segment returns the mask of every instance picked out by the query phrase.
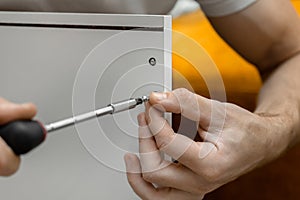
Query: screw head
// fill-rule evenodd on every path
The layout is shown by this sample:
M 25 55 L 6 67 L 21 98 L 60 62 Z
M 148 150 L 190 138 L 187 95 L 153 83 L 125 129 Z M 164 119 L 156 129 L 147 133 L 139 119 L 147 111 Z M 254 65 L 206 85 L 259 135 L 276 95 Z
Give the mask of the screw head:
M 152 56 L 149 60 L 149 64 L 152 66 L 155 66 L 156 64 L 156 59 L 153 57 Z

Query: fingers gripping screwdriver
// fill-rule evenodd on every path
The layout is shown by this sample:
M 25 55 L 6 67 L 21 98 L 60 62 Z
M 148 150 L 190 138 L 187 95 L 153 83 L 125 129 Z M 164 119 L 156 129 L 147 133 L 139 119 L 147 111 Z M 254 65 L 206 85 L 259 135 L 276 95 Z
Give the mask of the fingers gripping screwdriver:
M 81 122 L 94 118 L 102 116 L 109 114 L 112 114 L 128 110 L 134 108 L 139 105 L 148 100 L 148 96 L 144 96 L 140 98 L 133 98 L 115 103 L 109 104 L 108 106 L 86 113 L 55 122 L 44 126 L 43 124 L 38 121 L 32 120 L 22 120 L 11 122 L 7 124 L 0 126 L 0 135 L 3 139 L 12 149 L 16 155 L 25 154 L 36 147 L 44 141 L 46 137 L 47 133 L 70 126 L 75 124 Z

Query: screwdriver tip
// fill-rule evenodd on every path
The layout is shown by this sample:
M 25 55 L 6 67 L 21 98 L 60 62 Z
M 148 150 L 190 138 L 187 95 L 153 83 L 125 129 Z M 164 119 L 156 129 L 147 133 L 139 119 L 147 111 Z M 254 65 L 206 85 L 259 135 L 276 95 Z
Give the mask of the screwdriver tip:
M 143 96 L 139 98 L 136 98 L 137 105 L 141 104 L 147 101 L 149 101 L 149 96 Z
M 141 98 L 143 102 L 149 101 L 149 96 L 142 96 Z

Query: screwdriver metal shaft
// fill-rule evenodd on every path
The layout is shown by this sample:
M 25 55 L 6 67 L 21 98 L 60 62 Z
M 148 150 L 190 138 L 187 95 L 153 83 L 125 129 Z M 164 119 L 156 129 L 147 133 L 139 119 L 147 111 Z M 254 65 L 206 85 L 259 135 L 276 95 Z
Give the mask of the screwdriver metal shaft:
M 46 138 L 47 132 L 51 132 L 71 125 L 94 118 L 109 114 L 112 114 L 120 112 L 131 109 L 144 102 L 149 100 L 148 96 L 144 96 L 140 98 L 134 98 L 127 100 L 115 103 L 110 104 L 107 106 L 94 111 L 93 111 L 76 116 L 70 118 L 55 122 L 45 126 L 41 122 L 34 120 L 19 120 L 8 123 L 0 126 L 0 136 L 12 149 L 16 155 L 26 154 L 27 153 L 42 143 Z
M 46 125 L 45 124 L 45 128 L 48 133 L 59 129 L 73 125 L 80 122 L 86 121 L 90 119 L 102 116 L 109 114 L 112 114 L 120 112 L 134 108 L 138 105 L 142 104 L 144 102 L 149 100 L 149 97 L 145 96 L 140 97 L 142 98 L 133 98 L 126 100 L 110 104 L 108 106 L 98 109 L 97 110 L 82 114 L 62 120 Z

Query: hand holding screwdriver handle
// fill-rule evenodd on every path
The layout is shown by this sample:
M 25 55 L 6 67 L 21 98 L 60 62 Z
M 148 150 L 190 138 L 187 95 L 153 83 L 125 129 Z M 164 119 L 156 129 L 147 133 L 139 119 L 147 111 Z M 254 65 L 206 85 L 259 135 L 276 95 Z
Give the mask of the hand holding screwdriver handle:
M 45 129 L 41 123 L 37 121 L 29 120 L 21 120 L 17 121 L 11 122 L 10 123 L 0 126 L 0 135 L 7 144 L 14 152 L 17 155 L 25 154 L 36 147 L 44 141 L 47 133 Z

